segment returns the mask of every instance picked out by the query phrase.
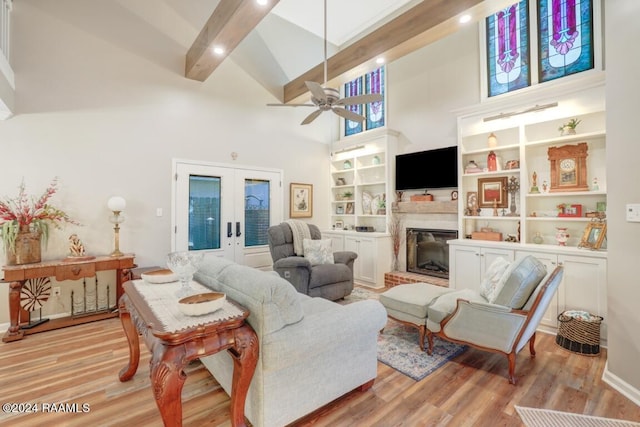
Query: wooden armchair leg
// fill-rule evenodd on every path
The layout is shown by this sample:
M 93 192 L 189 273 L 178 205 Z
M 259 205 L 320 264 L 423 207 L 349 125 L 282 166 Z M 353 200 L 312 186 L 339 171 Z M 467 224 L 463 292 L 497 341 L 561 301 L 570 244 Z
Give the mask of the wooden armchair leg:
M 426 330 L 426 334 L 428 342 L 428 346 L 427 351 L 428 355 L 432 355 L 433 345 L 433 337 L 431 331 L 430 332 L 427 328 Z
M 515 371 L 516 359 L 516 354 L 517 353 L 513 352 L 507 355 L 507 356 L 509 363 L 509 383 L 515 385 L 516 383 Z
M 534 332 L 529 341 L 529 348 L 531 357 L 534 358 L 536 354 L 535 349 L 535 339 L 536 335 L 535 332 Z

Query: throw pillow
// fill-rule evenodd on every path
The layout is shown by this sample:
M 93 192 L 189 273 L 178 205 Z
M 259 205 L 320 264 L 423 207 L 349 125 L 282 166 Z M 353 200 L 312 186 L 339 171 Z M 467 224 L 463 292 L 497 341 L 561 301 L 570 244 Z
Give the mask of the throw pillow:
M 333 264 L 334 260 L 332 248 L 332 239 L 324 239 L 314 240 L 305 238 L 303 241 L 304 257 L 308 259 L 311 265 L 326 264 Z
M 502 280 L 505 276 L 505 274 L 510 264 L 507 260 L 501 257 L 497 257 L 490 265 L 482 279 L 480 287 L 480 293 L 488 302 L 493 303 L 504 285 L 506 279 Z

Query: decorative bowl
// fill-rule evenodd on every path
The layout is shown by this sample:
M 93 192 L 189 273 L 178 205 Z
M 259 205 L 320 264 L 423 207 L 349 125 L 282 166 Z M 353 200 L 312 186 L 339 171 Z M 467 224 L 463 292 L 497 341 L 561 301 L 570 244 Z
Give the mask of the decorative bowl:
M 205 293 L 193 295 L 183 298 L 178 301 L 180 310 L 187 316 L 199 316 L 211 313 L 221 308 L 226 300 L 226 296 L 224 293 L 214 292 L 208 292 L 210 293 Z
M 157 284 L 164 283 L 174 282 L 178 280 L 178 276 L 169 269 L 161 269 L 157 270 L 149 271 L 140 275 L 143 280 L 148 283 L 153 283 Z

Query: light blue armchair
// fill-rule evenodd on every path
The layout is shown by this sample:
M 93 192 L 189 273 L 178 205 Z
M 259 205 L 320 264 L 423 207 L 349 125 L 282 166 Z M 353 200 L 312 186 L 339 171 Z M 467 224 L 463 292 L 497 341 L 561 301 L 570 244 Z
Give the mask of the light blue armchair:
M 516 384 L 515 371 L 516 355 L 528 342 L 531 357 L 535 357 L 535 336 L 536 330 L 562 279 L 563 267 L 559 266 L 547 275 L 545 266 L 534 257 L 529 256 L 520 260 L 509 276 L 494 302 L 490 303 L 480 295 L 464 299 L 454 299 L 456 291 L 448 293 L 434 300 L 427 309 L 427 326 L 428 354 L 432 352 L 434 335 L 449 341 L 474 347 L 481 350 L 503 354 L 507 357 L 509 364 L 509 383 Z

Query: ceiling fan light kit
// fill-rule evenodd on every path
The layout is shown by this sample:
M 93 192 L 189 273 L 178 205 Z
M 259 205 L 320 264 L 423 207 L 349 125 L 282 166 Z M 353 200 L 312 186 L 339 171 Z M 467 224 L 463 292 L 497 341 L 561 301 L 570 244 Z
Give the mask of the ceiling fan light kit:
M 340 99 L 339 90 L 333 88 L 327 87 L 327 0 L 324 0 L 324 85 L 310 81 L 304 82 L 312 95 L 310 104 L 266 104 L 269 106 L 290 106 L 294 107 L 303 106 L 317 107 L 317 109 L 310 114 L 302 121 L 301 125 L 305 125 L 314 121 L 322 112 L 330 110 L 339 116 L 351 121 L 358 122 L 362 122 L 367 118 L 350 110 L 346 106 L 378 102 L 383 100 L 382 94 L 368 94 L 349 97 Z

